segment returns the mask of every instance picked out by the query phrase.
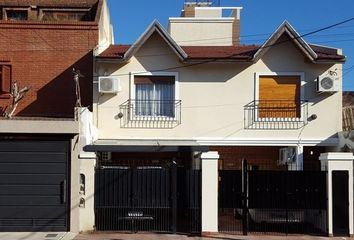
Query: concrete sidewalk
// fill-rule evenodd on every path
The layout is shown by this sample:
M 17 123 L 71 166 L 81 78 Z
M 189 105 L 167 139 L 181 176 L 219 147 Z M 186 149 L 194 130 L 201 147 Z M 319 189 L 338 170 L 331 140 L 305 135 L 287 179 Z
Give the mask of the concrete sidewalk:
M 134 234 L 130 233 L 108 233 L 104 233 L 82 234 L 77 235 L 74 239 L 77 240 L 284 240 L 327 240 L 325 239 L 334 240 L 341 240 L 354 239 L 354 238 L 344 237 L 319 237 L 315 236 L 293 235 L 280 235 L 276 236 L 268 235 L 252 235 L 246 236 L 221 234 L 213 235 L 206 237 L 191 236 L 174 234 L 162 234 L 142 233 L 138 233 Z
M 0 240 L 72 240 L 75 236 L 77 234 L 75 234 L 68 232 L 0 232 Z

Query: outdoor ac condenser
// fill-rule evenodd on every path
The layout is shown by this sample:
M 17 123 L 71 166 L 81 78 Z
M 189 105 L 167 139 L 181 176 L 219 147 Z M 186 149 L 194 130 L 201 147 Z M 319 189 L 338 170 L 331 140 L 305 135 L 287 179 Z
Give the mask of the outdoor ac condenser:
M 120 80 L 120 79 L 116 77 L 107 76 L 103 77 L 99 77 L 98 82 L 99 93 L 111 93 L 115 94 L 121 91 Z

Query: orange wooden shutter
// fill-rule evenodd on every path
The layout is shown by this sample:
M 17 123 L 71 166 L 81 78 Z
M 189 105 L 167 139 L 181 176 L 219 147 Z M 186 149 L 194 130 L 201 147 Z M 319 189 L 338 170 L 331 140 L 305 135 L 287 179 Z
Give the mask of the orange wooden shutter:
M 10 66 L 2 65 L 1 68 L 1 91 L 6 93 L 10 93 L 11 89 L 11 68 Z
M 284 118 L 288 117 L 292 118 L 296 117 L 300 117 L 300 76 L 263 76 L 259 78 L 259 117 L 279 117 Z

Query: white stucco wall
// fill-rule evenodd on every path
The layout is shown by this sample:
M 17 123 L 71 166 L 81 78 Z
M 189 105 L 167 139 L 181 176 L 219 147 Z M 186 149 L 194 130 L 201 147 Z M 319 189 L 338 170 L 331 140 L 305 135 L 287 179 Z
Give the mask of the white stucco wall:
M 333 237 L 333 196 L 332 177 L 333 171 L 348 171 L 348 194 L 349 198 L 348 201 L 349 231 L 350 236 L 353 236 L 354 232 L 354 228 L 353 223 L 354 225 L 353 204 L 354 204 L 353 197 L 353 163 L 354 157 L 352 153 L 346 153 L 331 152 L 327 153 L 322 153 L 319 158 L 321 160 L 322 170 L 326 170 L 328 173 L 327 181 L 328 211 L 328 234 Z
M 101 9 L 99 23 L 98 22 L 99 28 L 99 38 L 98 45 L 96 49 L 95 54 L 98 55 L 106 49 L 109 45 L 114 43 L 114 35 L 112 26 L 110 20 L 110 14 L 108 6 L 106 0 L 103 0 L 102 7 Z
M 127 64 L 114 64 L 102 63 L 98 64 L 98 74 L 102 76 L 104 72 L 120 77 L 122 89 L 117 95 L 97 94 L 97 84 L 94 88 L 94 112 L 95 122 L 98 128 L 98 139 L 129 139 L 133 138 L 156 139 L 194 139 L 203 141 L 207 144 L 223 141 L 222 145 L 233 144 L 237 142 L 248 143 L 256 140 L 270 143 L 278 142 L 289 145 L 289 143 L 314 145 L 332 138 L 341 130 L 342 119 L 341 108 L 342 92 L 317 94 L 316 89 L 316 78 L 330 69 L 337 71 L 339 77 L 342 73 L 342 64 L 315 64 L 308 62 L 295 46 L 290 42 L 273 46 L 256 64 L 242 63 L 211 63 L 174 69 L 169 71 L 178 73 L 179 79 L 179 98 L 182 102 L 182 117 L 181 124 L 172 129 L 150 129 L 120 128 L 120 120 L 117 116 L 120 111 L 119 106 L 130 98 L 130 90 L 131 72 L 143 72 L 160 70 L 178 66 L 187 66 L 180 62 L 175 54 L 159 36 L 155 33 Z M 309 100 L 308 115 L 317 114 L 317 119 L 308 123 L 304 128 L 288 130 L 260 130 L 244 129 L 244 105 L 254 100 L 255 90 L 255 73 L 294 72 L 303 74 L 304 78 L 302 99 Z
M 219 156 L 217 152 L 205 152 L 207 153 L 202 153 L 201 157 L 202 169 L 202 194 L 201 201 L 202 201 L 201 205 L 202 211 L 201 209 L 202 215 L 201 213 L 202 222 L 201 224 L 202 232 L 218 232 L 218 171 L 218 162 Z
M 233 45 L 232 38 L 232 32 L 234 18 L 170 18 L 168 30 L 173 39 L 181 46 L 229 46 Z

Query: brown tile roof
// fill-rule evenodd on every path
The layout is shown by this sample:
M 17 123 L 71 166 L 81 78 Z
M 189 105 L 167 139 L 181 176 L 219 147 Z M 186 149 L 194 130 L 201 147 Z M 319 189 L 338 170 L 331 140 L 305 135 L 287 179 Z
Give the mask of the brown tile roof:
M 221 60 L 228 60 L 251 61 L 253 56 L 259 48 L 259 46 L 253 45 L 241 45 L 239 46 L 181 46 L 188 56 L 186 60 L 206 60 L 210 59 Z M 345 61 L 345 56 L 337 54 L 337 50 L 332 48 L 314 45 L 309 45 L 319 57 L 315 60 L 324 61 Z M 112 45 L 98 56 L 100 58 L 123 59 L 125 52 L 129 49 L 131 45 Z
M 242 45 L 238 46 L 216 46 L 218 47 L 212 46 L 182 46 L 182 49 L 187 53 L 188 57 L 187 59 L 195 60 L 202 59 L 234 59 L 247 60 L 251 60 L 254 54 L 259 48 L 259 46 L 251 45 Z
M 321 46 L 310 44 L 308 45 L 315 51 L 318 56 L 318 59 L 321 60 L 345 60 L 345 56 L 337 54 L 337 49 Z
M 107 49 L 100 54 L 99 57 L 104 58 L 114 58 L 121 59 L 123 58 L 125 53 L 131 46 L 132 45 L 110 45 Z
M 52 7 L 91 7 L 99 1 L 100 0 L 1 0 L 0 6 L 11 6 L 16 7 L 31 6 Z

